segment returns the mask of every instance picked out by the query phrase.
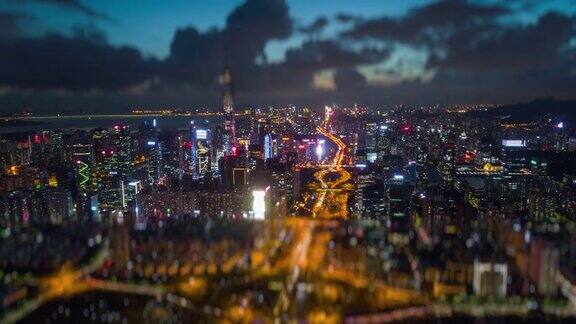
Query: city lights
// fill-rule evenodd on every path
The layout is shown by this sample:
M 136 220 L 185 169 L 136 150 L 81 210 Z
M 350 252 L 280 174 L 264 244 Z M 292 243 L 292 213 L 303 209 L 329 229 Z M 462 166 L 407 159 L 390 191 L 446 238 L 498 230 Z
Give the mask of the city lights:
M 323 145 L 319 143 L 316 147 L 315 151 L 317 156 L 320 158 L 322 157 L 323 153 Z
M 408 1 L 318 1 L 302 6 L 303 1 L 273 0 L 147 2 L 134 6 L 118 2 L 71 0 L 33 0 L 0 5 L 0 323 L 529 323 L 576 323 L 576 108 L 575 11 L 572 0 L 534 1 L 442 0 Z

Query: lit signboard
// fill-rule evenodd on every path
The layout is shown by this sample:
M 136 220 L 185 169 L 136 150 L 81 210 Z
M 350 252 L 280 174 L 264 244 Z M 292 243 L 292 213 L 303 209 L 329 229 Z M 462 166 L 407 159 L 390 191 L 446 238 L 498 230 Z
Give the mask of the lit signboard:
M 263 220 L 265 217 L 265 196 L 266 192 L 261 190 L 257 190 L 259 191 L 253 191 L 253 201 L 252 206 L 253 216 L 255 220 Z
M 200 129 L 196 130 L 196 139 L 207 139 L 207 131 L 205 130 Z
M 377 153 L 367 153 L 366 158 L 367 156 L 367 161 L 371 163 L 374 163 L 372 162 L 376 161 L 377 157 Z
M 509 147 L 525 147 L 526 145 L 526 140 L 502 140 L 502 146 Z

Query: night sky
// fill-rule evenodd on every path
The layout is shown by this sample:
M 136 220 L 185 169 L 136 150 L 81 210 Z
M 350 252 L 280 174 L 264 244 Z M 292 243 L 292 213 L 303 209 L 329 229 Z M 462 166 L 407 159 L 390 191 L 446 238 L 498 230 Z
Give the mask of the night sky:
M 376 108 L 397 104 L 508 103 L 550 96 L 562 99 L 576 99 L 576 0 L 438 1 L 408 0 L 389 1 L 375 0 L 226 0 L 192 1 L 127 0 L 119 1 L 82 0 L 0 0 L 0 110 L 4 112 L 27 108 L 39 113 L 64 110 L 100 112 L 125 111 L 136 107 L 219 108 L 220 94 L 216 75 L 226 66 L 230 66 L 234 75 L 236 98 L 238 106 L 287 105 L 361 104 Z

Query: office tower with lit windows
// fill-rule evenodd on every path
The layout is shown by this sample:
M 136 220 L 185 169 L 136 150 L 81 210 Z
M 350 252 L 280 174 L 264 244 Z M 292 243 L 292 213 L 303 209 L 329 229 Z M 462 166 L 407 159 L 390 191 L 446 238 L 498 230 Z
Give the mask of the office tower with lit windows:
M 407 230 L 407 226 L 409 222 L 409 217 L 413 187 L 412 183 L 407 180 L 404 175 L 399 174 L 395 174 L 392 178 L 386 181 L 385 186 L 385 198 L 387 206 L 387 212 L 388 220 L 393 231 L 398 231 L 403 232 Z
M 211 139 L 211 131 L 207 129 L 194 128 L 193 133 L 193 140 L 192 151 L 193 173 L 195 178 L 201 178 L 209 175 L 212 170 L 211 165 L 212 150 Z
M 74 193 L 74 197 L 78 210 L 78 215 L 84 215 L 89 212 L 90 208 L 89 203 L 89 196 L 94 190 L 91 179 L 94 170 L 93 155 L 93 147 L 91 143 L 76 143 L 69 146 L 73 166 L 76 191 Z
M 272 138 L 271 134 L 267 133 L 266 132 L 263 136 L 263 144 L 262 142 L 263 148 L 263 157 L 265 161 L 274 157 L 274 152 L 273 147 L 274 141 Z
M 528 183 L 529 173 L 526 169 L 526 165 L 527 161 L 526 156 L 526 151 L 527 141 L 519 139 L 504 139 L 502 142 L 502 153 L 504 165 L 504 173 L 502 178 L 503 188 L 501 197 L 502 201 L 505 201 L 517 210 L 523 210 L 528 208 Z
M 49 153 L 48 158 L 50 165 L 57 166 L 61 165 L 64 161 L 64 154 L 63 149 L 64 145 L 63 140 L 64 134 L 62 130 L 54 130 L 56 131 L 45 132 L 44 137 L 47 141 L 47 152 Z
M 383 183 L 379 180 L 375 181 L 366 181 L 369 183 L 364 183 L 362 189 L 360 190 L 361 194 L 361 199 L 359 202 L 360 206 L 357 206 L 361 209 L 360 211 L 363 218 L 372 219 L 383 219 L 386 214 L 387 206 L 385 196 L 385 188 Z
M 121 181 L 117 156 L 117 152 L 114 145 L 115 143 L 114 136 L 106 129 L 95 129 L 92 133 L 92 142 L 94 153 L 93 189 L 98 193 L 100 208 L 105 211 L 117 207 L 121 206 Z
M 125 125 L 117 125 L 113 127 L 114 140 L 114 144 L 116 155 L 116 159 L 118 167 L 119 178 L 124 182 L 128 181 L 131 177 L 132 159 L 132 140 L 130 132 L 129 126 Z
M 192 147 L 194 142 L 193 139 L 194 133 L 192 130 L 192 137 L 185 135 L 179 136 L 178 156 L 179 164 L 179 168 L 183 176 L 189 176 L 193 175 L 193 171 L 194 163 L 192 154 L 193 150 Z
M 28 142 L 16 142 L 10 141 L 0 140 L 0 168 L 5 169 L 10 169 L 14 170 L 30 163 L 30 151 L 31 144 Z
M 147 162 L 148 180 L 150 184 L 157 183 L 163 175 L 163 166 L 162 143 L 156 140 L 150 140 L 146 142 L 146 152 Z
M 249 170 L 253 171 L 257 169 L 258 168 L 263 168 L 264 160 L 264 153 L 262 149 L 262 146 L 257 144 L 252 144 L 248 146 L 247 157 L 247 165 L 249 169 Z
M 442 184 L 443 189 L 449 189 L 453 188 L 454 184 L 455 169 L 456 161 L 456 145 L 452 142 L 446 142 L 443 146 L 441 157 L 439 165 L 440 173 L 443 179 Z
M 121 206 L 121 179 L 118 170 L 118 163 L 116 159 L 116 152 L 112 149 L 100 151 L 99 153 L 102 165 L 96 167 L 102 172 L 100 178 L 100 183 L 99 196 L 102 209 L 107 210 L 111 208 L 116 208 Z

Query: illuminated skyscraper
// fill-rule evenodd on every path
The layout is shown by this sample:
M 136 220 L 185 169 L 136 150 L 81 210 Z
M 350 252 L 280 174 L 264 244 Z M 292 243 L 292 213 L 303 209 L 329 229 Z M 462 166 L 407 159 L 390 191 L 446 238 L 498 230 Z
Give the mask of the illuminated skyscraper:
M 148 161 L 148 171 L 149 183 L 152 184 L 157 183 L 163 175 L 163 161 L 162 150 L 163 148 L 162 143 L 156 140 L 148 140 L 147 143 L 147 149 L 146 153 Z
M 93 187 L 98 194 L 100 209 L 104 210 L 108 210 L 108 208 L 120 206 L 120 179 L 118 169 L 118 163 L 113 139 L 110 133 L 107 129 L 95 129 L 92 134 L 94 157 Z
M 520 139 L 516 140 L 502 139 L 502 154 L 504 165 L 504 169 L 503 182 L 505 190 L 502 190 L 502 194 L 501 199 L 511 205 L 515 208 L 521 210 L 527 209 L 528 195 L 528 181 L 530 174 L 526 169 L 527 157 L 526 159 L 527 145 L 527 141 Z
M 90 209 L 89 193 L 90 194 L 94 192 L 94 188 L 92 180 L 94 168 L 93 157 L 93 147 L 91 142 L 86 143 L 76 143 L 68 147 L 69 153 L 71 157 L 74 169 L 74 176 L 76 183 L 76 189 L 73 193 L 73 198 L 77 206 L 78 215 L 83 216 L 87 214 Z
M 131 178 L 132 147 L 131 149 L 132 140 L 129 128 L 127 125 L 118 125 L 114 127 L 114 144 L 116 151 L 116 158 L 118 165 L 118 170 L 121 181 L 125 182 Z
M 92 145 L 94 152 L 94 163 L 93 184 L 94 188 L 98 190 L 102 188 L 102 184 L 101 180 L 106 174 L 105 165 L 105 161 L 106 151 L 109 147 L 108 138 L 108 134 L 107 130 L 102 128 L 92 130 Z
M 404 175 L 396 174 L 385 183 L 385 201 L 387 201 L 388 220 L 390 221 L 390 230 L 397 232 L 403 232 L 407 231 L 409 222 L 410 204 L 413 188 L 412 184 L 405 179 Z
M 224 154 L 227 155 L 232 154 L 232 148 L 236 143 L 236 134 L 234 112 L 233 105 L 232 82 L 232 78 L 230 69 L 226 68 L 223 74 L 221 75 L 220 80 L 223 90 L 223 100 L 224 122 L 223 145 Z
M 206 176 L 211 170 L 211 145 L 210 141 L 211 133 L 209 130 L 203 129 L 194 129 L 194 143 L 192 147 L 194 166 L 194 177 L 199 178 Z

